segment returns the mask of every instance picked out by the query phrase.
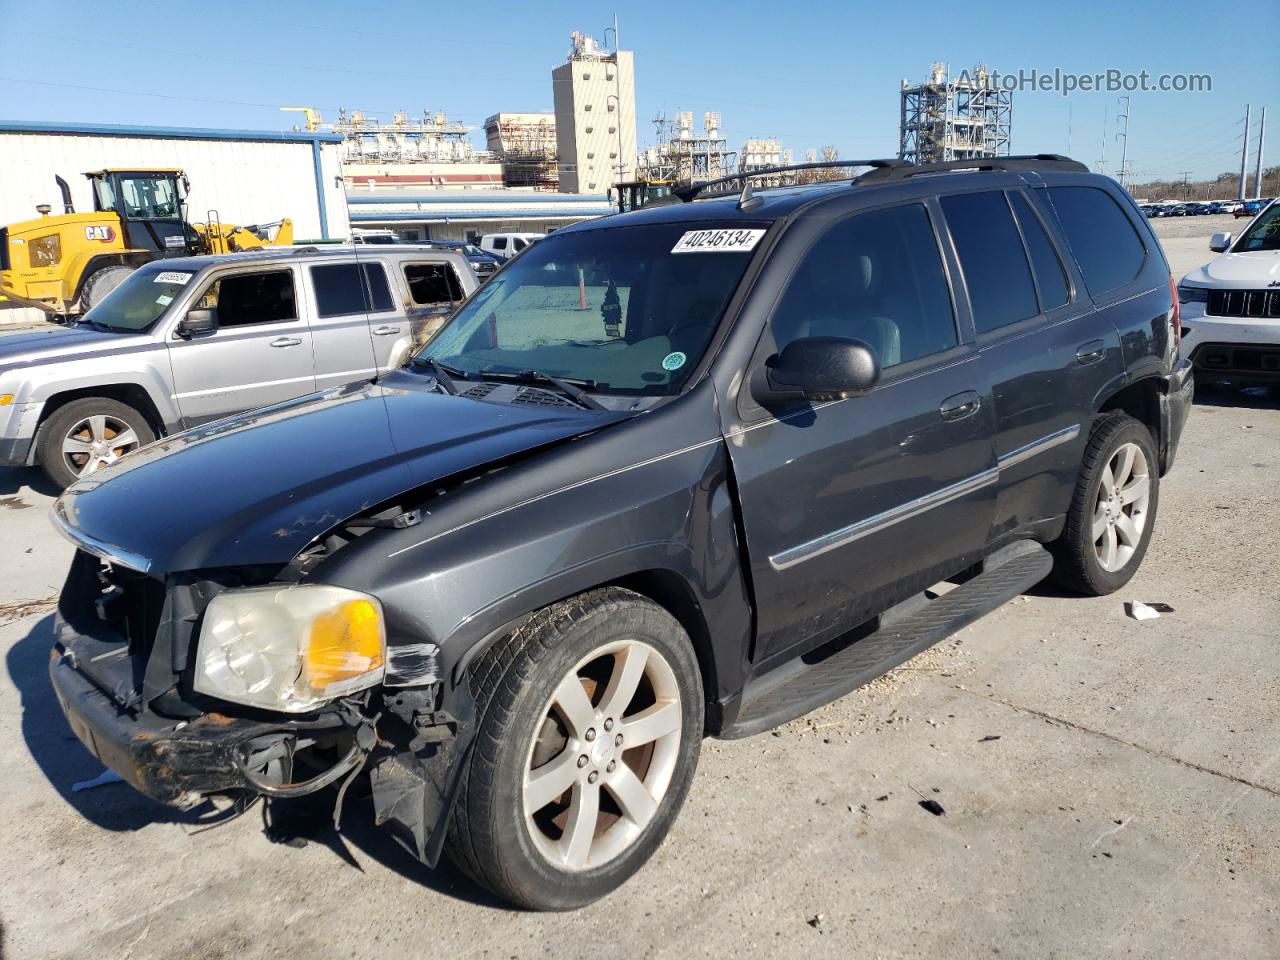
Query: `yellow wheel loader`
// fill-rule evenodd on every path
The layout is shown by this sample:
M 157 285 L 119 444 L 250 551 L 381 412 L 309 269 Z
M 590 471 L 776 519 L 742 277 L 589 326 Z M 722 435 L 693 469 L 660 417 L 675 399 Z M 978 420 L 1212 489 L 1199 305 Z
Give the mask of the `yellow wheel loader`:
M 64 178 L 54 177 L 62 193 L 64 214 L 51 216 L 49 204 L 38 205 L 39 218 L 0 228 L 0 299 L 38 308 L 52 314 L 72 315 L 84 313 L 109 293 L 137 266 L 157 259 L 204 254 L 217 254 L 293 244 L 292 220 L 241 227 L 222 224 L 212 210 L 206 223 L 188 223 L 184 212 L 189 180 L 180 169 L 106 169 L 85 174 L 93 185 L 94 213 L 76 213 Z

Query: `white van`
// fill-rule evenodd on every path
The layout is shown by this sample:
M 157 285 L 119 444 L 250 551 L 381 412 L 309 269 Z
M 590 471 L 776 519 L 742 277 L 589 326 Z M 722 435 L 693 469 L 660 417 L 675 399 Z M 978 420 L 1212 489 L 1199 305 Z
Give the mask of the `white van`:
M 541 233 L 499 233 L 485 235 L 480 238 L 479 245 L 483 251 L 504 260 L 509 259 L 537 240 L 542 239 L 546 235 Z

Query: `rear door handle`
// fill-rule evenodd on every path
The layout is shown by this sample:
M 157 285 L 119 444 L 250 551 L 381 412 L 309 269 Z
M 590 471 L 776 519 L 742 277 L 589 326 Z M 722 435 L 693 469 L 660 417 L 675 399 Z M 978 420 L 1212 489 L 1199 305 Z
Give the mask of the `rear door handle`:
M 1081 345 L 1076 352 L 1076 356 L 1077 362 L 1083 365 L 1093 363 L 1102 360 L 1105 354 L 1106 347 L 1104 340 L 1094 340 Z
M 382 336 L 393 335 L 400 332 L 400 328 L 385 325 L 376 328 L 372 331 L 374 335 Z
M 939 411 L 942 419 L 949 421 L 961 420 L 977 413 L 981 406 L 981 395 L 974 391 L 965 391 L 947 398 L 940 404 Z
M 302 341 L 298 338 L 288 337 L 280 337 L 270 342 L 270 346 L 277 348 L 291 347 L 301 345 Z

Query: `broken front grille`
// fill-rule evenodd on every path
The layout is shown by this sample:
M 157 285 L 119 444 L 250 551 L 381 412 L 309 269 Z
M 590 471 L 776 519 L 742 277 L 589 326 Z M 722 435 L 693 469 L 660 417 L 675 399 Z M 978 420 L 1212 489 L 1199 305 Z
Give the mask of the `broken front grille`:
M 1216 316 L 1256 318 L 1280 318 L 1280 289 L 1262 290 L 1211 290 L 1206 314 Z

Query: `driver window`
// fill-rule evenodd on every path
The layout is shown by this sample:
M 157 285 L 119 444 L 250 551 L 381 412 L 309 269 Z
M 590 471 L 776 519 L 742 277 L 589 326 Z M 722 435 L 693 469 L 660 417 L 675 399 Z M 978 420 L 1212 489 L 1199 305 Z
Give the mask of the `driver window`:
M 772 319 L 773 334 L 778 351 L 795 339 L 817 336 L 854 338 L 870 345 L 883 369 L 954 348 L 959 342 L 952 302 L 937 242 L 926 209 L 918 203 L 856 215 L 834 225 L 815 243 L 797 269 Z
M 292 272 L 286 270 L 225 276 L 215 280 L 204 292 L 194 306 L 216 310 L 219 328 L 297 320 L 296 302 Z

